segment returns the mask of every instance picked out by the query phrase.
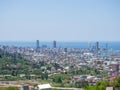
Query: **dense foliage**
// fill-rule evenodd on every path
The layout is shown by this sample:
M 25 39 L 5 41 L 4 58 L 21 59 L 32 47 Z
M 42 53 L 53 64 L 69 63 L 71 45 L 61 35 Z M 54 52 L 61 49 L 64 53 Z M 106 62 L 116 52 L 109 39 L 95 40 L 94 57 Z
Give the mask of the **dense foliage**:
M 119 87 L 120 89 L 120 76 L 116 78 L 111 81 L 104 81 L 98 82 L 94 85 L 88 85 L 88 84 L 84 86 L 84 90 L 106 90 L 106 87 L 109 86 L 116 88 Z
M 19 88 L 15 87 L 0 87 L 0 90 L 21 90 Z

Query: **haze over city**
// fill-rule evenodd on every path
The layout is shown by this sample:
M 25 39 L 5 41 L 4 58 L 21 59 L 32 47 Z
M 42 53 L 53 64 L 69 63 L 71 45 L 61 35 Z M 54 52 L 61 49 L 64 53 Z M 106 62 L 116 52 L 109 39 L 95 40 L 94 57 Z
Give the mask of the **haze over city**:
M 38 40 L 43 41 L 51 41 L 55 40 L 60 41 L 120 41 L 120 1 L 118 0 L 34 0 L 36 1 L 30 0 L 0 0 L 0 41 L 34 41 L 38 39 Z

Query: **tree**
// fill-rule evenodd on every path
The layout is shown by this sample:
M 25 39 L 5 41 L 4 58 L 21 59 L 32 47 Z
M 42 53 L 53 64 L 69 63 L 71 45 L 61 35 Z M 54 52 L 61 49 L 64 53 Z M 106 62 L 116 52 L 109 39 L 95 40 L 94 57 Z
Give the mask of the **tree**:
M 47 80 L 48 78 L 48 74 L 46 73 L 42 73 L 41 77 L 43 81 L 44 80 Z
M 16 87 L 8 87 L 4 90 L 20 90 Z
M 112 86 L 116 87 L 120 87 L 120 76 L 118 77 L 114 79 L 113 78 Z
M 62 80 L 61 75 L 55 75 L 53 79 L 53 82 L 58 83 L 62 83 Z
M 88 84 L 84 86 L 84 90 L 106 90 L 107 85 L 108 87 L 109 82 L 107 81 L 103 81 L 101 82 L 97 82 L 96 85 L 90 86 L 92 85 L 88 85 Z

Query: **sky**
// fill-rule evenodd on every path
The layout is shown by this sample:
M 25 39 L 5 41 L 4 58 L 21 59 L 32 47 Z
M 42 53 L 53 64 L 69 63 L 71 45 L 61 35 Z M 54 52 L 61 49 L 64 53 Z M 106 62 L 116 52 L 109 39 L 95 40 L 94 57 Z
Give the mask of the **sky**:
M 0 41 L 33 41 L 37 40 L 44 41 L 54 41 L 52 40 L 61 41 L 120 41 L 120 0 L 0 0 Z

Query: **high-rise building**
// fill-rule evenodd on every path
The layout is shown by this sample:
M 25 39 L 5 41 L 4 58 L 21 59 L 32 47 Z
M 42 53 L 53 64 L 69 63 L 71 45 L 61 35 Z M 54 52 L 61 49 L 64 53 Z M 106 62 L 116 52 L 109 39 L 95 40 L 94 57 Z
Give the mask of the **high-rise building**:
M 39 40 L 37 40 L 36 43 L 36 48 L 39 48 Z
M 53 41 L 53 48 L 56 48 L 56 41 Z
M 96 51 L 100 50 L 99 49 L 99 42 L 96 42 Z

